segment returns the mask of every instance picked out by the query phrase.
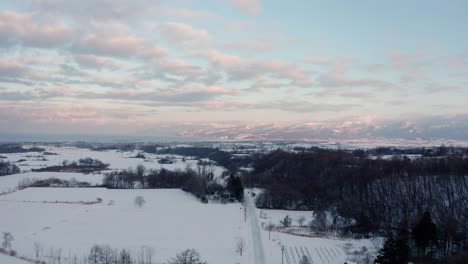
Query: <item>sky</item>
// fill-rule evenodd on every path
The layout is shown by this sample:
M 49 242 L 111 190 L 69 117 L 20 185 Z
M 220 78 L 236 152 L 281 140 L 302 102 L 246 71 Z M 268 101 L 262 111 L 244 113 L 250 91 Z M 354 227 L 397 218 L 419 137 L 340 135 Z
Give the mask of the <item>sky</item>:
M 273 139 L 296 140 L 374 138 L 438 139 L 468 140 L 468 33 L 468 1 L 460 0 L 444 1 L 396 1 L 232 0 L 1 0 L 0 5 L 0 134 L 173 136 L 196 137 L 211 139 Z

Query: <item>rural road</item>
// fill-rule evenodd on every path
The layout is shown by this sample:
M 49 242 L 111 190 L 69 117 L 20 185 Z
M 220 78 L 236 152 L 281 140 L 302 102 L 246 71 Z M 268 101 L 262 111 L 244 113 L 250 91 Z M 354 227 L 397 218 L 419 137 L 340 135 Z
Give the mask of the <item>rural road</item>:
M 246 193 L 244 196 L 245 201 L 245 205 L 247 209 L 247 217 L 251 228 L 253 245 L 253 249 L 254 263 L 257 264 L 266 264 L 264 256 L 264 251 L 261 234 L 261 231 L 257 215 L 256 214 L 255 206 L 249 194 Z

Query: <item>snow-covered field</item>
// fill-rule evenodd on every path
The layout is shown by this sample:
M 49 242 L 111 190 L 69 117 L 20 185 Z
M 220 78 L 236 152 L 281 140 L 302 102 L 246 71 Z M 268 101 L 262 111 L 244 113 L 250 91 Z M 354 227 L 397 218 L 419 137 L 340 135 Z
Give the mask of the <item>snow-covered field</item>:
M 271 231 L 271 239 L 264 227 L 269 223 L 279 225 L 279 221 L 288 215 L 293 219 L 293 225 L 298 225 L 296 221 L 301 215 L 306 218 L 305 225 L 313 219 L 313 212 L 306 211 L 261 210 L 254 208 L 251 200 L 247 200 L 248 210 L 244 210 L 242 204 L 203 204 L 191 195 L 179 190 L 110 190 L 102 188 L 29 188 L 0 196 L 0 232 L 10 232 L 14 235 L 13 250 L 29 258 L 35 258 L 34 243 L 40 244 L 42 258 L 45 259 L 52 254 L 62 254 L 62 263 L 66 264 L 66 259 L 75 256 L 82 259 L 94 244 L 107 244 L 116 249 L 131 249 L 135 254 L 144 247 L 153 249 L 153 263 L 164 263 L 180 251 L 191 247 L 200 252 L 202 258 L 212 264 L 265 264 L 280 263 L 283 255 L 285 264 L 297 264 L 302 255 L 309 257 L 315 263 L 332 264 L 354 259 L 358 255 L 374 256 L 382 240 L 377 239 L 347 240 L 334 237 L 315 237 L 306 230 L 301 233 L 311 237 L 287 234 L 279 231 Z M 173 155 L 174 164 L 159 164 L 157 160 L 165 156 L 144 153 L 146 160 L 134 158 L 139 152 L 103 151 L 94 151 L 70 147 L 53 147 L 45 146 L 45 150 L 59 155 L 44 155 L 37 153 L 1 154 L 10 162 L 26 159 L 18 164 L 24 173 L 0 177 L 0 193 L 14 191 L 21 180 L 55 178 L 88 182 L 92 185 L 102 184 L 103 174 L 93 174 L 50 172 L 31 172 L 30 169 L 61 164 L 63 160 L 73 161 L 81 158 L 90 157 L 110 164 L 110 170 L 126 169 L 141 164 L 150 169 L 184 169 L 188 166 L 196 167 L 197 160 Z M 0 263 L 13 264 L 26 262 L 0 254 Z M 140 195 L 147 201 L 141 209 L 134 205 L 134 198 Z M 237 245 L 240 240 L 246 243 L 241 257 L 237 251 Z M 221 175 L 223 168 L 218 166 L 212 166 L 215 176 Z M 256 193 L 260 190 L 248 190 Z
M 61 250 L 64 257 L 76 255 L 80 257 L 89 252 L 92 244 L 108 244 L 115 248 L 127 248 L 137 252 L 142 246 L 154 249 L 154 259 L 160 263 L 169 259 L 183 249 L 193 248 L 199 251 L 203 258 L 210 263 L 226 263 L 226 259 L 232 263 L 239 262 L 235 247 L 237 238 L 243 234 L 242 226 L 243 222 L 241 204 L 203 204 L 190 195 L 179 190 L 110 190 L 98 188 L 81 189 L 65 188 L 29 188 L 10 195 L 3 196 L 0 202 L 0 209 L 7 217 L 0 218 L 0 232 L 11 232 L 15 238 L 13 248 L 23 255 L 34 257 L 34 242 L 40 243 L 45 256 L 52 250 Z M 98 197 L 103 198 L 102 203 L 90 205 L 20 202 L 16 201 L 50 201 L 71 199 L 69 201 L 94 200 Z M 134 205 L 134 198 L 140 194 L 147 201 L 140 209 Z
M 56 178 L 66 180 L 76 179 L 77 181 L 90 183 L 92 185 L 97 185 L 102 183 L 103 174 L 85 174 L 79 173 L 57 172 L 27 172 L 23 173 L 5 176 L 0 176 L 0 193 L 11 191 L 15 190 L 20 182 L 27 180 L 40 179 Z
M 198 161 L 194 159 L 186 158 L 176 155 L 159 155 L 147 153 L 143 153 L 146 159 L 132 158 L 142 151 L 120 151 L 116 150 L 100 151 L 95 151 L 88 149 L 69 147 L 37 146 L 44 148 L 47 152 L 59 154 L 57 155 L 44 155 L 36 152 L 20 153 L 2 154 L 0 155 L 6 157 L 5 161 L 14 162 L 25 172 L 42 167 L 49 166 L 61 165 L 63 160 L 74 161 L 88 157 L 101 160 L 102 162 L 110 164 L 110 169 L 116 170 L 123 169 L 134 168 L 138 165 L 143 165 L 148 169 L 156 169 L 165 168 L 171 170 L 179 169 L 183 170 L 187 167 L 195 168 Z M 157 159 L 169 157 L 175 162 L 171 164 L 159 164 Z M 219 176 L 223 172 L 224 168 L 217 166 L 212 167 L 215 176 Z M 26 161 L 17 162 L 24 159 Z
M 103 174 L 90 174 L 74 173 L 52 172 L 33 172 L 30 170 L 50 166 L 61 165 L 64 160 L 73 161 L 88 157 L 101 160 L 102 162 L 110 164 L 109 170 L 118 170 L 134 168 L 139 165 L 143 165 L 148 169 L 159 169 L 164 168 L 170 170 L 184 170 L 188 167 L 196 169 L 198 160 L 176 155 L 160 155 L 144 153 L 146 159 L 134 158 L 141 151 L 119 151 L 115 150 L 103 151 L 95 151 L 88 149 L 69 147 L 37 146 L 43 148 L 48 152 L 58 154 L 56 155 L 45 155 L 36 152 L 0 154 L 4 157 L 2 160 L 11 162 L 17 164 L 23 173 L 0 177 L 0 193 L 15 190 L 19 182 L 28 179 L 36 179 L 57 178 L 65 180 L 70 180 L 74 178 L 78 181 L 91 183 L 92 185 L 101 184 L 102 180 Z M 219 176 L 225 171 L 223 167 L 213 165 L 209 168 L 214 173 L 215 177 Z M 175 163 L 169 164 L 159 164 L 158 159 L 169 157 Z M 24 160 L 20 162 L 17 161 Z
M 0 254 L 0 263 L 5 264 L 30 264 L 30 262 L 13 257 L 11 257 L 7 255 Z
M 381 239 L 343 239 L 335 237 L 321 237 L 313 233 L 307 232 L 307 227 L 299 228 L 299 224 L 295 221 L 302 216 L 306 218 L 304 225 L 313 219 L 313 211 L 307 211 L 266 210 L 259 209 L 255 209 L 256 213 L 253 217 L 257 217 L 262 227 L 261 238 L 265 253 L 265 263 L 282 263 L 281 258 L 287 264 L 298 264 L 302 256 L 306 256 L 313 263 L 334 264 L 344 263 L 350 260 L 362 260 L 367 254 L 371 261 L 381 245 Z M 305 236 L 294 235 L 288 234 L 277 230 L 270 233 L 264 228 L 270 223 L 279 226 L 281 221 L 287 215 L 292 218 L 292 226 L 296 226 L 297 229 L 302 229 L 302 232 L 295 232 Z

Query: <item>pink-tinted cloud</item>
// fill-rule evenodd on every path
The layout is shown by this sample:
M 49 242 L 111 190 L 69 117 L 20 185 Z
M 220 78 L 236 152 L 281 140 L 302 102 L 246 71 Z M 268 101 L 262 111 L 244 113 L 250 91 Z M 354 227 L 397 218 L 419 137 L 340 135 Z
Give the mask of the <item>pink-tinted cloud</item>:
M 252 15 L 257 15 L 261 12 L 262 8 L 261 3 L 260 5 L 260 0 L 230 0 L 233 4 L 235 6 L 245 12 Z
M 248 52 L 251 53 L 268 52 L 274 50 L 276 47 L 274 42 L 270 40 L 269 41 L 265 40 L 237 40 L 235 41 L 231 41 L 223 42 L 221 45 L 223 48 L 234 51 Z
M 328 59 L 324 58 L 307 58 L 303 60 L 307 63 L 308 63 L 316 65 L 330 65 L 331 63 L 332 62 Z
M 204 29 L 197 29 L 187 24 L 174 22 L 170 22 L 164 24 L 160 27 L 162 36 L 171 43 L 175 45 L 189 45 L 187 44 L 196 45 L 207 44 L 211 38 L 208 32 Z
M 47 48 L 61 46 L 71 42 L 75 35 L 73 30 L 65 24 L 61 23 L 36 23 L 34 20 L 34 15 L 31 13 L 19 13 L 12 11 L 3 11 L 0 15 L 0 34 L 2 37 L 0 40 L 0 45 L 14 45 L 19 44 L 27 46 Z
M 200 53 L 199 55 L 212 63 L 215 68 L 219 68 L 225 71 L 231 80 L 237 81 L 246 80 L 254 80 L 264 76 L 269 76 L 274 78 L 290 80 L 290 85 L 299 86 L 310 86 L 310 80 L 309 73 L 299 68 L 298 66 L 278 60 L 250 60 L 244 59 L 238 56 L 224 54 L 214 50 L 210 51 Z
M 79 53 L 98 55 L 129 58 L 130 57 L 138 57 L 152 59 L 158 59 L 167 55 L 167 50 L 156 46 L 144 39 L 131 35 L 121 34 L 123 35 L 100 35 L 92 34 L 81 39 L 76 43 L 74 45 L 73 50 Z
M 165 7 L 161 7 L 160 10 L 161 14 L 165 16 L 173 18 L 173 17 L 177 17 L 189 19 L 210 19 L 217 18 L 218 16 L 212 12 L 200 10 L 196 10 L 185 8 L 177 8 Z
M 370 78 L 351 78 L 346 75 L 346 67 L 342 66 L 339 66 L 332 69 L 332 70 L 320 75 L 318 79 L 320 86 L 333 88 L 340 87 L 368 87 L 382 89 L 387 89 L 394 88 L 395 85 L 387 81 Z
M 88 54 L 75 54 L 73 58 L 79 65 L 85 68 L 97 68 L 95 69 L 108 68 L 114 70 L 116 70 L 122 68 L 121 64 L 116 63 L 105 57 Z

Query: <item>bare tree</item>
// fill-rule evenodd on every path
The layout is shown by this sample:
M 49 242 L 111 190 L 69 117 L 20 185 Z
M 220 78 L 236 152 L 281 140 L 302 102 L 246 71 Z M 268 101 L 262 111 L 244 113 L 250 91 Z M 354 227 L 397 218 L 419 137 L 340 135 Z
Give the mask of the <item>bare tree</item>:
M 299 261 L 299 264 L 311 264 L 311 263 L 308 257 L 304 255 L 303 255 Z
M 42 251 L 42 247 L 40 243 L 39 242 L 35 242 L 34 245 L 34 250 L 36 255 L 36 259 L 38 259 Z
M 176 257 L 172 259 L 172 260 L 167 263 L 171 264 L 207 264 L 207 262 L 202 261 L 200 256 L 198 252 L 194 249 L 187 249 L 176 255 Z
M 271 231 L 274 229 L 275 225 L 271 222 L 269 222 L 267 226 L 266 227 L 266 228 L 269 232 L 269 241 L 271 238 Z
M 303 225 L 306 219 L 304 216 L 299 216 L 301 217 L 298 217 L 296 221 L 297 221 L 298 225 L 301 227 L 303 227 Z
M 236 245 L 236 252 L 237 252 L 242 256 L 245 249 L 246 244 L 245 243 L 243 239 L 242 238 L 238 238 Z
M 135 206 L 139 207 L 141 208 L 146 202 L 143 196 L 137 196 L 136 198 L 135 196 L 134 202 Z
M 316 230 L 322 232 L 326 230 L 327 228 L 327 215 L 325 211 L 318 210 L 320 211 L 314 211 L 314 219 L 312 222 L 311 229 L 316 228 Z
M 12 245 L 12 242 L 15 240 L 10 232 L 3 232 L 3 237 L 2 248 L 5 250 L 11 249 Z
M 280 219 L 280 223 L 283 227 L 287 227 L 291 226 L 292 219 L 291 218 L 289 215 L 286 215 L 281 221 Z
M 118 264 L 132 264 L 132 258 L 130 252 L 124 249 L 122 249 L 119 254 L 118 260 Z

